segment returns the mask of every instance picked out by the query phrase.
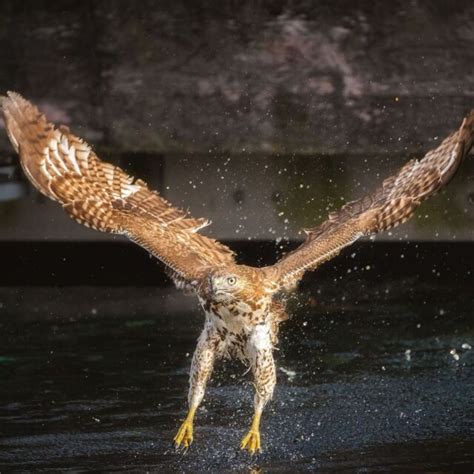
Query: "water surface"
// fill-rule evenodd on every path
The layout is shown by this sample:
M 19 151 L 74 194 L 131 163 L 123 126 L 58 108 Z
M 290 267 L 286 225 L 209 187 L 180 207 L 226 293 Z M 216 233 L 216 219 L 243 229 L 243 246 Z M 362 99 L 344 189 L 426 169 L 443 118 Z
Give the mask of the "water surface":
M 278 384 L 274 400 L 264 414 L 262 430 L 263 453 L 253 458 L 239 450 L 239 443 L 251 419 L 252 387 L 243 366 L 232 363 L 219 364 L 197 418 L 194 443 L 187 452 L 176 452 L 170 442 L 185 413 L 188 371 L 192 353 L 203 318 L 193 299 L 185 299 L 172 288 L 45 287 L 0 289 L 0 470 L 86 471 L 92 469 L 111 471 L 247 471 L 252 468 L 267 472 L 330 470 L 353 472 L 404 471 L 471 472 L 474 464 L 474 350 L 474 332 L 472 302 L 472 279 L 425 284 L 414 276 L 381 282 L 365 281 L 361 272 L 356 278 L 318 281 L 316 277 L 306 280 L 293 304 L 293 318 L 283 326 L 278 358 Z

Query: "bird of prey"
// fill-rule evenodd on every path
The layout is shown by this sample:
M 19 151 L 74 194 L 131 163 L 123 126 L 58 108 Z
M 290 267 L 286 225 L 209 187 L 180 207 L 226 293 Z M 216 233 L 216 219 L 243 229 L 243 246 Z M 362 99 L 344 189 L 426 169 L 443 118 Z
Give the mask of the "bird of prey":
M 273 395 L 276 379 L 273 351 L 277 343 L 279 324 L 287 318 L 285 309 L 286 297 L 295 287 L 306 271 L 313 270 L 359 238 L 383 231 L 402 223 L 411 217 L 421 202 L 447 184 L 472 146 L 474 139 L 474 109 L 463 121 L 459 129 L 451 134 L 435 149 L 427 153 L 422 160 L 413 159 L 385 181 L 371 194 L 345 205 L 319 226 L 306 230 L 306 240 L 295 250 L 287 254 L 273 265 L 260 268 L 237 264 L 232 251 L 225 245 L 197 232 L 210 223 L 206 220 L 194 218 L 174 207 L 143 181 L 130 176 L 116 166 L 100 160 L 87 143 L 63 126 L 57 128 L 32 104 L 16 93 L 10 92 L 1 101 L 8 136 L 19 156 L 24 173 L 40 192 L 61 204 L 64 210 L 79 223 L 100 231 L 124 235 L 147 250 L 164 264 L 167 272 L 178 288 L 195 292 L 205 313 L 205 323 L 192 359 L 188 400 L 188 413 L 174 439 L 175 445 L 188 448 L 193 440 L 193 422 L 215 362 L 225 356 L 235 357 L 251 368 L 255 386 L 254 413 L 250 429 L 241 442 L 241 447 L 253 454 L 261 449 L 260 422 L 262 411 Z

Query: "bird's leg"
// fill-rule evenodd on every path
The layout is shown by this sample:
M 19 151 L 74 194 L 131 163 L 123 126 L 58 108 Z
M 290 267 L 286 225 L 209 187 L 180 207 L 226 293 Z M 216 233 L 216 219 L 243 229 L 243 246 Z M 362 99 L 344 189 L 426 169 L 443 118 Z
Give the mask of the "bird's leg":
M 246 449 L 252 454 L 261 450 L 260 435 L 260 421 L 263 408 L 272 397 L 276 381 L 276 371 L 272 351 L 272 347 L 269 328 L 265 325 L 259 325 L 253 331 L 249 339 L 247 348 L 254 379 L 255 388 L 254 405 L 254 414 L 251 426 L 249 431 L 242 440 L 241 445 L 241 449 Z
M 188 396 L 188 402 L 189 408 L 188 413 L 179 430 L 174 438 L 175 445 L 178 449 L 182 444 L 187 449 L 193 441 L 193 424 L 196 411 L 204 396 L 206 384 L 212 372 L 214 362 L 221 340 L 215 329 L 207 325 L 200 335 L 196 349 L 193 356 L 190 374 L 190 386 Z

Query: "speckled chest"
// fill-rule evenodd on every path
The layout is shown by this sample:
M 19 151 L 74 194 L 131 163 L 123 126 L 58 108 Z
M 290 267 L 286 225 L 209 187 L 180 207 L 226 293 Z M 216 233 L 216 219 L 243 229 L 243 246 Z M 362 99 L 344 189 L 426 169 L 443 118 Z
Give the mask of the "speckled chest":
M 221 302 L 200 298 L 201 304 L 206 313 L 212 315 L 223 322 L 229 329 L 233 329 L 237 331 L 246 327 L 249 328 L 258 324 L 265 322 L 268 311 L 268 302 L 263 298 L 259 300 L 248 302 L 236 299 L 231 301 Z
M 225 302 L 225 303 L 199 299 L 206 313 L 208 322 L 215 330 L 218 335 L 217 350 L 220 354 L 240 359 L 244 361 L 248 361 L 247 346 L 249 337 L 256 325 L 265 323 L 267 316 L 267 306 L 264 301 L 253 303 L 248 303 L 240 301 Z

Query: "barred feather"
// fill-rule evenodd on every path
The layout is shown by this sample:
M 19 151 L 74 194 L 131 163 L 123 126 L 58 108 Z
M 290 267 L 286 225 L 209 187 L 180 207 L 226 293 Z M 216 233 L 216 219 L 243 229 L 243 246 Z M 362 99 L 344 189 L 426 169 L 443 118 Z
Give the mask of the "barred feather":
M 205 274 L 206 268 L 233 263 L 233 252 L 221 243 L 195 233 L 210 223 L 206 220 L 192 218 L 183 211 L 174 207 L 157 193 L 149 189 L 145 182 L 128 175 L 118 167 L 100 160 L 86 142 L 72 134 L 67 127 L 54 128 L 38 110 L 35 106 L 16 93 L 10 91 L 1 103 L 8 135 L 15 149 L 19 152 L 21 164 L 25 173 L 38 190 L 50 198 L 61 203 L 66 212 L 79 223 L 99 231 L 126 235 L 133 241 L 143 246 L 172 269 L 181 281 L 196 281 Z
M 347 204 L 337 212 L 330 214 L 328 220 L 316 228 L 305 230 L 307 236 L 306 240 L 299 248 L 283 257 L 280 261 L 265 270 L 284 287 L 292 287 L 301 278 L 305 271 L 313 269 L 336 255 L 344 248 L 363 236 L 371 235 L 394 227 L 408 220 L 423 201 L 449 182 L 455 173 L 463 159 L 469 152 L 473 144 L 474 136 L 474 111 L 470 112 L 458 130 L 445 139 L 437 148 L 427 153 L 422 160 L 411 160 L 394 175 L 385 180 L 381 186 L 372 194 Z

